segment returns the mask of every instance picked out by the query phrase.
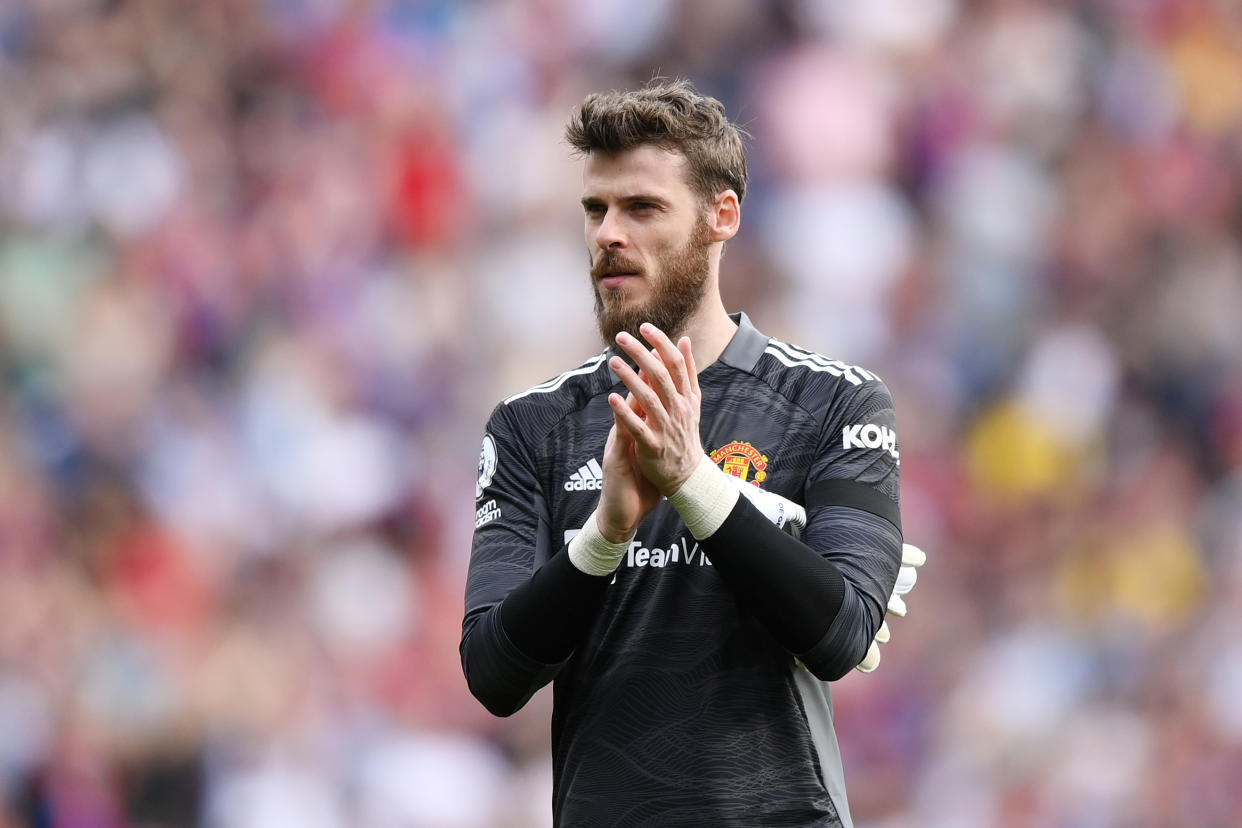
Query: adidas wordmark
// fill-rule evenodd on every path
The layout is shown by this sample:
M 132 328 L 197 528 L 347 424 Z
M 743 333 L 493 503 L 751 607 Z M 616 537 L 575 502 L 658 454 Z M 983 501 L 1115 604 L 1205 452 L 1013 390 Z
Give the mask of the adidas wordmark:
M 596 459 L 592 458 L 571 475 L 564 485 L 564 490 L 568 492 L 577 491 L 596 491 L 602 488 L 602 468 Z

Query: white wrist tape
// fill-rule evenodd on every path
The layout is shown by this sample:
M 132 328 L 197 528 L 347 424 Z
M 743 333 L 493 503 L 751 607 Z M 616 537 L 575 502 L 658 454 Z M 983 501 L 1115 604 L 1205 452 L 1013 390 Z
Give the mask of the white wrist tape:
M 622 558 L 630 546 L 633 536 L 619 543 L 610 542 L 599 532 L 596 514 L 594 510 L 585 523 L 581 531 L 570 540 L 567 551 L 571 562 L 577 569 L 589 575 L 602 576 L 612 574 L 618 567 Z
M 695 538 L 701 540 L 713 534 L 724 522 L 734 507 L 740 494 L 728 480 L 728 476 L 717 467 L 708 456 L 703 455 L 696 469 L 679 490 L 668 497 L 669 501 L 679 513 Z

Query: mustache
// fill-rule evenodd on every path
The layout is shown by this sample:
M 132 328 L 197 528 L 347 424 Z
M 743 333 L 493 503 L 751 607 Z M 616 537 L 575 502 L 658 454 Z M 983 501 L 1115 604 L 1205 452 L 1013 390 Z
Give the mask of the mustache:
M 594 264 L 589 273 L 594 280 L 599 280 L 610 272 L 631 272 L 642 275 L 642 268 L 638 263 L 630 260 L 619 254 L 607 250 Z

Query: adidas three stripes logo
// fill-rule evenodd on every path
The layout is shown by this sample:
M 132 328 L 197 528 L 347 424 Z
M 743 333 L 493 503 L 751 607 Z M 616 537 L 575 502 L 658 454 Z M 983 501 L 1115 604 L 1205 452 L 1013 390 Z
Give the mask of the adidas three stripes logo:
M 568 492 L 577 491 L 596 491 L 602 487 L 602 468 L 596 459 L 591 458 L 587 463 L 574 472 L 564 484 L 564 490 Z

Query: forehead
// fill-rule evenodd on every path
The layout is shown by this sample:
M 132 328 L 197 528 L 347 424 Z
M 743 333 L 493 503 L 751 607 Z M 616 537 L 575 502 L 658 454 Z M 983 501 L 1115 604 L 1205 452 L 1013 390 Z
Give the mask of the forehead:
M 604 198 L 621 198 L 636 193 L 658 194 L 671 198 L 692 198 L 686 175 L 687 159 L 679 152 L 652 145 L 642 145 L 631 149 L 613 153 L 594 152 L 587 156 L 583 169 L 583 197 Z

